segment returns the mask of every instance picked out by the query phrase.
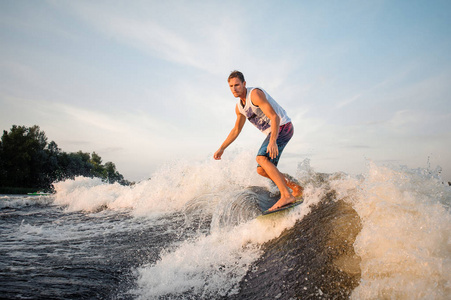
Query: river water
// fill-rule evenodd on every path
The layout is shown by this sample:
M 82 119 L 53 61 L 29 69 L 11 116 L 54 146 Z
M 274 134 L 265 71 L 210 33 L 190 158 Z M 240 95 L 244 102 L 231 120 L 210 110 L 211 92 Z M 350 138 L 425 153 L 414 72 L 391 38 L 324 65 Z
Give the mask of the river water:
M 232 160 L 221 162 L 176 162 L 164 166 L 149 179 L 129 187 L 104 183 L 97 179 L 80 177 L 54 184 L 56 193 L 50 196 L 0 195 L 0 296 L 6 299 L 348 299 L 448 299 L 451 294 L 451 188 L 442 182 L 438 171 L 397 166 L 382 166 L 369 162 L 365 174 L 352 176 L 339 172 L 332 174 L 318 174 L 310 167 L 308 161 L 301 162 L 294 177 L 305 186 L 305 202 L 286 213 L 261 218 L 258 203 L 277 196 L 277 190 L 271 183 L 255 174 L 253 160 L 243 154 Z

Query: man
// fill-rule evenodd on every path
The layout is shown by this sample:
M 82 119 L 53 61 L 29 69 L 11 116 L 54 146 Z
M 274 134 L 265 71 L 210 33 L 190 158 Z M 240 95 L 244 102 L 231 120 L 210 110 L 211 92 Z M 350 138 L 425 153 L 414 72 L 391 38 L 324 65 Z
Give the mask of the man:
M 294 129 L 290 119 L 283 108 L 268 94 L 262 88 L 246 88 L 246 84 L 243 73 L 237 71 L 233 71 L 228 78 L 229 87 L 234 96 L 239 99 L 235 108 L 237 117 L 235 125 L 226 139 L 214 155 L 214 159 L 219 160 L 225 150 L 239 135 L 245 123 L 246 118 L 267 136 L 260 149 L 257 155 L 257 173 L 272 180 L 277 186 L 281 194 L 281 198 L 268 210 L 271 211 L 286 206 L 296 201 L 297 198 L 302 196 L 303 188 L 287 178 L 276 168 L 281 154 L 284 148 L 293 135 Z

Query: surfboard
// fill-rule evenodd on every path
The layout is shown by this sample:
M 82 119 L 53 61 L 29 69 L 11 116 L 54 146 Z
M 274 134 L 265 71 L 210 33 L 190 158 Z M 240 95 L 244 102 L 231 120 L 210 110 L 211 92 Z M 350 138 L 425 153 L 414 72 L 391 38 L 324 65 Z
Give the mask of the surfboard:
M 272 207 L 280 198 L 280 194 L 278 191 L 272 192 L 265 187 L 257 186 L 250 186 L 246 188 L 246 189 L 255 194 L 257 197 L 256 201 L 261 213 L 257 218 L 266 218 L 267 215 L 275 216 L 280 214 L 274 214 L 277 213 L 283 214 L 299 204 L 303 203 L 303 198 L 297 198 L 297 201 L 284 207 L 277 209 L 273 211 L 268 211 L 268 209 Z
M 262 213 L 262 216 L 271 214 L 283 211 L 288 210 L 297 206 L 303 203 L 303 198 L 301 198 L 296 201 L 290 204 L 284 206 L 280 208 L 270 211 L 267 210 Z

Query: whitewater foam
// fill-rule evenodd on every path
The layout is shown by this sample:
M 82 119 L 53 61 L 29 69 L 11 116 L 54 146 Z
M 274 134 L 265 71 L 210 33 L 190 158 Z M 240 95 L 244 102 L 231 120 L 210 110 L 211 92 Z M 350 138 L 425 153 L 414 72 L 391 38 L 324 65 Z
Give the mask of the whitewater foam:
M 139 269 L 138 283 L 139 289 L 135 291 L 142 299 L 152 299 L 164 295 L 192 293 L 206 299 L 211 298 L 216 295 L 226 296 L 237 292 L 236 287 L 248 270 L 250 264 L 261 255 L 260 248 L 261 244 L 278 236 L 285 229 L 293 226 L 296 221 L 308 212 L 307 208 L 301 211 L 300 207 L 294 211 L 290 215 L 276 221 L 272 220 L 267 221 L 254 219 L 233 227 L 211 227 L 211 233 L 199 236 L 193 240 L 186 241 L 171 251 L 162 253 L 159 261 L 152 265 L 143 267 Z
M 40 205 L 46 205 L 53 202 L 53 200 L 52 196 L 25 196 L 5 195 L 0 197 L 0 209 L 12 209 L 25 207 L 29 206 Z
M 205 214 L 211 214 L 211 222 L 207 231 L 191 240 L 187 240 L 173 249 L 163 251 L 160 256 L 160 260 L 153 264 L 138 269 L 138 288 L 132 292 L 142 299 L 156 299 L 164 295 L 184 295 L 191 294 L 206 299 L 235 294 L 239 283 L 248 270 L 251 263 L 261 256 L 260 245 L 280 235 L 282 231 L 293 226 L 295 222 L 310 212 L 310 207 L 318 203 L 322 192 L 311 185 L 305 186 L 305 203 L 294 209 L 283 218 L 254 219 L 260 212 L 255 206 L 256 200 L 251 191 L 245 188 L 235 185 L 221 188 L 216 194 L 209 194 L 204 197 L 193 198 L 189 203 L 189 208 L 184 213 L 193 213 L 202 207 L 201 212 Z
M 177 161 L 164 165 L 152 175 L 151 179 L 142 181 L 130 187 L 106 183 L 97 178 L 78 177 L 55 183 L 55 204 L 65 206 L 68 211 L 81 211 L 90 212 L 105 208 L 118 210 L 123 209 L 131 209 L 136 216 L 154 217 L 163 214 L 183 210 L 187 202 L 197 197 L 202 197 L 209 194 L 225 191 L 234 191 L 238 187 L 253 185 L 269 186 L 268 182 L 256 174 L 254 158 L 250 159 L 251 152 L 243 152 L 238 154 L 232 159 L 225 159 L 219 162 L 209 160 L 202 162 Z
M 450 215 L 451 189 L 441 181 L 437 174 L 428 170 L 417 169 L 413 170 L 403 167 L 386 167 L 370 163 L 368 173 L 360 179 L 340 179 L 330 183 L 340 196 L 350 202 L 361 218 L 362 228 L 354 244 L 355 251 L 361 257 L 361 282 L 352 295 L 352 299 L 421 299 L 425 298 L 436 299 L 446 299 L 451 293 L 451 219 Z
M 137 287 L 131 293 L 143 299 L 174 295 L 197 295 L 207 299 L 213 295 L 231 295 L 238 292 L 237 287 L 252 263 L 261 256 L 261 244 L 279 236 L 283 230 L 291 227 L 305 216 L 329 191 L 335 191 L 337 200 L 342 199 L 351 205 L 359 215 L 362 227 L 354 244 L 355 253 L 360 257 L 361 282 L 351 296 L 355 299 L 373 299 L 384 298 L 417 299 L 423 298 L 444 299 L 451 293 L 451 221 L 450 214 L 451 192 L 450 187 L 442 183 L 438 173 L 430 170 L 368 164 L 368 169 L 363 175 L 355 176 L 340 173 L 324 176 L 314 172 L 307 160 L 299 165 L 296 177 L 305 187 L 305 202 L 285 217 L 276 221 L 264 221 L 254 219 L 260 213 L 255 205 L 255 195 L 246 187 L 257 185 L 274 191 L 274 186 L 256 174 L 253 153 L 245 152 L 219 162 L 209 160 L 198 163 L 179 161 L 166 165 L 153 174 L 151 179 L 140 182 L 130 187 L 107 184 L 97 179 L 83 178 L 56 183 L 55 204 L 62 205 L 69 211 L 95 212 L 105 208 L 113 210 L 126 210 L 136 217 L 144 217 L 157 222 L 163 215 L 179 213 L 185 216 L 185 226 L 200 226 L 195 234 L 162 250 L 157 261 L 137 268 Z

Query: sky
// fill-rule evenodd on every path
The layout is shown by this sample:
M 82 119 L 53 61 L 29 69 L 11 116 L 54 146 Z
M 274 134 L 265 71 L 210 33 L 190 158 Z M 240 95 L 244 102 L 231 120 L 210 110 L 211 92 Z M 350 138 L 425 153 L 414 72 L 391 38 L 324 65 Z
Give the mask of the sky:
M 315 172 L 343 172 L 353 175 L 364 173 L 369 162 L 418 168 L 442 169 L 442 179 L 451 180 L 451 1 L 196 1 L 137 1 L 0 0 L 0 129 L 9 131 L 12 125 L 37 126 L 65 152 L 97 152 L 105 162 L 112 161 L 125 179 L 136 181 L 150 177 L 162 165 L 180 160 L 202 162 L 210 160 L 235 124 L 235 99 L 228 88 L 227 77 L 235 69 L 244 72 L 247 86 L 264 88 L 287 112 L 295 126 L 295 135 L 286 148 L 279 164 L 280 170 L 294 175 L 299 164 L 308 159 Z M 257 152 L 265 136 L 247 122 L 239 138 L 225 151 L 223 159 L 232 157 L 243 151 Z

